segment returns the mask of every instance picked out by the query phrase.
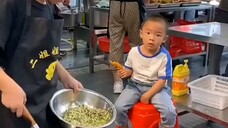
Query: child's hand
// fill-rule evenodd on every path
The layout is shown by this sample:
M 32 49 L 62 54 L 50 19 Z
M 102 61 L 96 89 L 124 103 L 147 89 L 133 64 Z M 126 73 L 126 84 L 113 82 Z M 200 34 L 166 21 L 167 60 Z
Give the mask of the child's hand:
M 149 104 L 149 101 L 151 97 L 150 96 L 146 91 L 141 97 L 140 101 L 143 103 L 148 104 Z
M 110 61 L 110 64 L 113 66 L 118 70 L 120 70 L 124 68 L 119 62 L 114 61 Z
M 64 6 L 69 6 L 70 2 L 70 0 L 64 0 L 63 3 Z
M 122 78 L 126 78 L 130 76 L 131 76 L 132 72 L 133 71 L 125 69 L 121 69 L 117 71 L 117 72 L 120 77 L 120 78 L 124 79 Z

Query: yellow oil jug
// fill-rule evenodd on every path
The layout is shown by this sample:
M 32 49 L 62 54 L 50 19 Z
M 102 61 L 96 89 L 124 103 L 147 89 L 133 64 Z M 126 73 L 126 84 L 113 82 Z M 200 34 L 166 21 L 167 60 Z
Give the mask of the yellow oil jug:
M 185 65 L 184 63 L 184 65 L 182 64 L 177 65 L 174 70 L 173 73 L 172 89 L 172 94 L 175 96 L 180 96 L 188 93 L 189 89 L 188 90 L 187 84 L 189 80 L 190 75 L 190 71 L 187 62 L 188 64 L 188 60 L 184 60 Z

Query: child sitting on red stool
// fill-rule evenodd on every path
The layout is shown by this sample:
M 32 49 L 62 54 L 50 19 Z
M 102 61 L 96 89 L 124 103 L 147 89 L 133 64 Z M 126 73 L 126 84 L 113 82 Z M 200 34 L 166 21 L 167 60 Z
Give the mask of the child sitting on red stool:
M 127 61 L 125 63 L 125 68 L 118 70 L 118 73 L 121 78 L 126 78 L 131 76 L 128 84 L 122 92 L 115 103 L 115 106 L 117 110 L 116 127 L 119 128 L 128 128 L 128 112 L 139 100 L 143 103 L 147 104 L 152 103 L 161 114 L 161 124 L 158 126 L 161 128 L 173 128 L 175 125 L 177 113 L 172 101 L 170 88 L 166 85 L 168 80 L 172 79 L 172 60 L 169 53 L 162 45 L 167 39 L 167 31 L 168 27 L 166 22 L 163 17 L 157 16 L 154 17 L 150 17 L 143 22 L 140 32 L 140 37 L 142 38 L 143 44 L 138 46 L 131 49 L 128 55 Z

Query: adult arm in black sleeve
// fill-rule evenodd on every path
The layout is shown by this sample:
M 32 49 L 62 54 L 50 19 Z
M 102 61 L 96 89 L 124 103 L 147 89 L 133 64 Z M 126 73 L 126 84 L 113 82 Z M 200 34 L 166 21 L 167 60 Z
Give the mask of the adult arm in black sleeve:
M 12 25 L 13 15 L 13 0 L 0 0 L 0 29 L 0 67 L 5 67 L 4 51 L 4 48 L 6 44 L 9 37 Z

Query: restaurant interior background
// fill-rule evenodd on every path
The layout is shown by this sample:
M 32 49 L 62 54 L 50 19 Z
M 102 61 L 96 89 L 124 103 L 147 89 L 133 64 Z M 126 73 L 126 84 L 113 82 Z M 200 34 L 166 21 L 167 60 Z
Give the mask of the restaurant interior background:
M 108 42 L 102 43 L 102 37 L 106 36 L 107 32 L 108 14 L 108 9 L 109 1 L 103 0 L 71 0 L 71 9 L 61 6 L 62 10 L 62 14 L 65 20 L 61 44 L 61 62 L 68 71 L 75 77 L 82 82 L 85 88 L 91 89 L 100 93 L 114 102 L 118 96 L 118 94 L 114 94 L 112 89 L 113 87 L 113 80 L 107 64 L 108 54 L 104 49 L 105 45 L 109 45 Z M 147 15 L 158 13 L 166 17 L 170 24 L 170 25 L 174 26 L 212 22 L 219 2 L 207 0 L 203 1 L 194 1 L 187 4 L 176 3 L 171 0 L 172 4 L 165 4 L 159 5 L 155 1 L 145 1 L 147 13 Z M 178 101 L 177 109 L 179 117 L 180 128 L 224 128 L 228 127 L 228 109 L 221 110 L 208 107 L 201 105 L 189 103 L 189 99 L 185 97 L 181 99 L 173 98 Z M 178 64 L 183 63 L 185 58 L 189 60 L 190 76 L 190 81 L 195 80 L 205 75 L 205 68 L 207 43 L 196 41 L 198 46 L 195 52 L 189 52 L 191 53 L 182 52 L 178 49 L 170 50 L 173 60 L 173 68 Z M 221 62 L 221 75 L 225 75 L 225 71 L 227 71 L 228 57 L 225 49 Z M 112 124 L 110 128 L 115 127 Z M 127 84 L 125 80 L 125 85 Z M 210 31 L 210 27 L 208 33 Z

